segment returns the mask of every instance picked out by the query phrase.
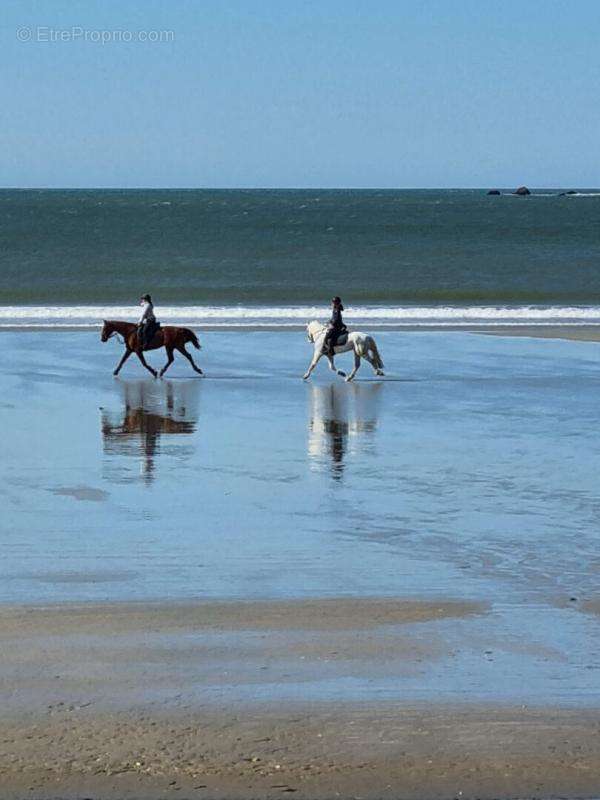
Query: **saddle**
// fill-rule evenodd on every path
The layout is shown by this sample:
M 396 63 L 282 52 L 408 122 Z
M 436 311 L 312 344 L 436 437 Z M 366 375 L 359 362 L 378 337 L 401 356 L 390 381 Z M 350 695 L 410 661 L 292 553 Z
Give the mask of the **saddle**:
M 150 321 L 138 328 L 138 337 L 142 346 L 142 350 L 146 350 L 152 341 L 156 333 L 157 333 L 161 326 L 160 322 L 153 320 L 155 321 Z
M 331 342 L 331 347 L 334 348 L 338 346 L 342 346 L 346 344 L 348 339 L 349 333 L 348 329 L 344 328 Z M 326 353 L 329 351 L 329 345 L 324 344 L 323 348 L 323 352 Z

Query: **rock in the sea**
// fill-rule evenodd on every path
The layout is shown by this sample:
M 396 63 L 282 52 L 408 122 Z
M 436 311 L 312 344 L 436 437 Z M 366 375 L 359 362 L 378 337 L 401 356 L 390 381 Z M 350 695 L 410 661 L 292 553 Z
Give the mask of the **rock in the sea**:
M 529 189 L 525 186 L 520 186 L 515 190 L 514 194 L 517 195 L 523 196 L 530 195 L 531 193 Z
M 495 190 L 489 190 L 487 193 L 487 195 L 499 195 L 502 193 L 498 190 L 494 189 Z

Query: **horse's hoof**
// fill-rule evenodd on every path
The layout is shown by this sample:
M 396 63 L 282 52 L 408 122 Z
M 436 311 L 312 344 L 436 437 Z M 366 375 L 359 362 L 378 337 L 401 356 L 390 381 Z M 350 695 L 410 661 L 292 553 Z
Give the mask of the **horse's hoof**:
M 306 381 L 307 380 L 310 378 L 310 375 L 306 374 L 302 376 L 302 380 Z
M 116 370 L 113 371 L 113 376 L 116 376 L 114 377 L 118 376 L 118 371 Z

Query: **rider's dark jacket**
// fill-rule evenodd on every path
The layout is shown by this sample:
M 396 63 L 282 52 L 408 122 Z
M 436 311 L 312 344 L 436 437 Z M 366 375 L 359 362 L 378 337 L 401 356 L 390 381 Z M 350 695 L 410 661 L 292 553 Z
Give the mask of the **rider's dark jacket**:
M 341 312 L 342 310 L 339 306 L 335 306 L 332 311 L 332 315 L 328 324 L 323 347 L 331 353 L 337 339 L 340 334 L 346 330 L 346 327 L 343 321 Z
M 330 329 L 338 333 L 345 329 L 345 326 L 343 322 L 341 310 L 339 307 L 334 307 L 332 311 L 332 315 L 329 324 Z

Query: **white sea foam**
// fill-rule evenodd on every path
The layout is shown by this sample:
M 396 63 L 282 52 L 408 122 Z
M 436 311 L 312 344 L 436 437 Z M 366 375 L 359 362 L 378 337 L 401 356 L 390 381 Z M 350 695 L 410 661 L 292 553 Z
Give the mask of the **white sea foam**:
M 600 306 L 463 306 L 352 306 L 345 311 L 345 319 L 351 324 L 402 326 L 462 326 L 533 325 L 600 324 Z M 329 313 L 325 306 L 162 306 L 156 310 L 163 324 L 216 327 L 225 326 L 243 327 L 278 326 L 299 326 L 309 320 L 326 318 Z M 135 321 L 136 309 L 131 306 L 0 306 L 0 327 L 67 327 L 92 328 L 101 325 L 103 319 L 122 319 Z

